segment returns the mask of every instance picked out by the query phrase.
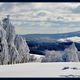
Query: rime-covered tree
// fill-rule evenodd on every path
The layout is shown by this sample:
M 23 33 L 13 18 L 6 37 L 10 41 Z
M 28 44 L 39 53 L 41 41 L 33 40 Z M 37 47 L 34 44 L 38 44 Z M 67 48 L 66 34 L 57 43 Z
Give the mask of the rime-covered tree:
M 10 64 L 19 62 L 19 58 L 18 60 L 19 57 L 19 54 L 17 50 L 16 49 L 15 45 L 14 44 L 15 34 L 16 36 L 15 32 L 15 28 L 11 23 L 10 18 L 9 20 L 9 16 L 6 17 L 8 18 L 4 18 L 3 21 L 3 28 L 6 32 L 6 37 L 8 48 L 10 58 L 9 62 Z
M 2 23 L 3 28 L 6 32 L 6 37 L 8 49 L 8 51 L 10 58 L 9 59 L 9 63 L 12 64 L 22 62 L 28 62 L 29 56 L 29 49 L 27 44 L 25 40 L 26 39 L 24 39 L 20 36 L 16 36 L 15 29 L 15 28 L 12 24 L 9 18 L 9 16 L 6 16 L 8 17 L 3 19 L 3 25 Z M 15 45 L 14 43 L 15 41 Z
M 25 39 L 24 40 L 21 36 L 17 35 L 15 38 L 15 41 L 14 42 L 20 56 L 21 63 L 22 62 L 28 62 L 29 60 L 30 54 L 29 56 L 29 51 L 30 51 Z
M 78 51 L 74 43 L 72 43 L 69 47 L 64 50 L 65 54 L 63 56 L 64 61 L 69 62 L 78 62 L 79 61 L 78 54 L 77 55 Z
M 63 61 L 62 58 L 62 56 L 60 52 L 58 51 L 53 51 L 55 50 L 50 51 L 46 50 L 45 52 L 45 56 L 42 60 L 42 62 L 59 62 Z
M 80 51 L 78 51 L 78 56 L 80 62 Z
M 19 63 L 20 61 L 20 56 L 15 46 L 16 45 L 12 45 L 10 46 L 9 47 L 9 52 L 10 58 L 9 62 L 10 64 Z
M 16 36 L 15 32 L 15 28 L 12 24 L 9 18 L 9 16 L 6 17 L 8 18 L 4 18 L 3 21 L 3 28 L 5 29 L 6 33 L 6 37 L 8 44 L 9 45 L 10 45 L 14 44 L 15 34 Z
M 0 64 L 8 64 L 9 62 L 10 57 L 8 51 L 8 47 L 6 39 L 6 32 L 2 27 L 0 24 Z

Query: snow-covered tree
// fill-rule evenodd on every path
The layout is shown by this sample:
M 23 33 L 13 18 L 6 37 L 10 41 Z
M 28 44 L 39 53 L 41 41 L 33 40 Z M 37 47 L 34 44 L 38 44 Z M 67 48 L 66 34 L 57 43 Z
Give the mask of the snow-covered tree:
M 9 48 L 9 52 L 10 58 L 9 62 L 10 64 L 19 63 L 20 61 L 20 56 L 15 46 L 16 45 L 10 45 Z
M 21 36 L 17 35 L 15 38 L 15 41 L 14 42 L 20 56 L 21 63 L 22 62 L 28 62 L 29 60 L 30 55 L 29 54 L 30 51 L 25 39 L 24 40 Z
M 45 56 L 42 60 L 42 62 L 59 62 L 63 61 L 62 58 L 62 56 L 60 52 L 58 51 L 53 51 L 55 50 L 49 51 L 50 50 L 45 50 Z
M 9 63 L 9 59 L 10 57 L 8 53 L 8 47 L 6 39 L 6 32 L 2 27 L 0 24 L 0 64 L 8 64 Z
M 29 58 L 29 48 L 27 44 L 25 38 L 24 40 L 21 36 L 17 36 L 15 32 L 15 28 L 12 24 L 9 18 L 9 16 L 6 16 L 8 17 L 3 19 L 3 25 L 2 23 L 3 28 L 6 33 L 5 38 L 8 48 L 9 62 L 9 64 L 12 64 L 22 62 L 28 62 Z M 3 41 L 4 45 L 7 45 L 4 43 Z M 14 43 L 15 41 L 15 45 Z
M 16 36 L 15 32 L 15 28 L 11 23 L 10 18 L 9 20 L 9 16 L 6 17 L 8 18 L 4 18 L 3 21 L 3 28 L 5 29 L 6 33 L 6 37 L 8 44 L 9 45 L 14 44 L 15 34 Z
M 19 54 L 14 44 L 15 34 L 16 36 L 15 31 L 15 29 L 13 25 L 11 23 L 9 17 L 5 18 L 3 20 L 3 28 L 6 32 L 6 37 L 8 49 L 10 58 L 9 61 L 10 64 L 19 62 Z
M 77 55 L 78 51 L 74 43 L 72 43 L 69 47 L 64 50 L 65 54 L 63 56 L 64 61 L 69 62 L 78 62 L 79 61 L 78 54 Z
M 78 51 L 78 56 L 80 62 L 80 51 Z

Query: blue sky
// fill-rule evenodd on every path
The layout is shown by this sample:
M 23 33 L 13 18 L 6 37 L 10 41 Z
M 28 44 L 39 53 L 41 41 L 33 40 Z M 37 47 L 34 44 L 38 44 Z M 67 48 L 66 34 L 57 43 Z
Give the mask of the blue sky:
M 10 18 L 12 22 L 12 23 L 15 27 L 16 33 L 19 34 L 31 34 L 35 33 L 44 34 L 48 33 L 46 34 L 60 33 L 71 32 L 76 31 L 80 31 L 80 3 L 29 3 L 25 2 L 27 3 L 0 3 L 0 20 L 2 20 L 6 15 L 10 15 L 11 16 Z

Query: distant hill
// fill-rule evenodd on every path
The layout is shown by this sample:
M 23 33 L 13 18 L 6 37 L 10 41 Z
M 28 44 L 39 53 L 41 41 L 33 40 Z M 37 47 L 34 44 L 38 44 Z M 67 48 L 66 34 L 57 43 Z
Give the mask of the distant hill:
M 46 41 L 44 40 L 51 42 L 56 40 L 57 39 L 65 38 L 77 36 L 80 37 L 80 31 L 76 31 L 78 32 L 72 32 L 66 33 L 54 34 L 32 34 L 20 35 L 25 38 L 27 39 L 25 40 L 31 40 L 34 41 L 32 40 L 36 41 L 34 40 L 39 41 Z
M 22 35 L 22 37 L 26 38 L 27 43 L 30 49 L 30 52 L 34 54 L 42 54 L 43 55 L 44 54 L 44 50 L 50 50 L 63 51 L 65 48 L 70 47 L 68 46 L 72 44 L 72 42 L 75 42 L 75 44 L 78 50 L 80 51 L 80 31 L 78 31 L 76 32 L 63 33 L 59 34 L 32 34 Z

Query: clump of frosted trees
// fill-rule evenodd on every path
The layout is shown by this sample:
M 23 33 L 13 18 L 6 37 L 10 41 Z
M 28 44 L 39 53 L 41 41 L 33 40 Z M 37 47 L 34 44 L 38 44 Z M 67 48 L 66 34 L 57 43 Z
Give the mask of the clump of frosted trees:
M 29 60 L 30 55 L 29 52 L 29 48 L 26 42 L 26 40 L 21 37 L 22 36 L 16 35 L 15 30 L 15 28 L 12 24 L 9 18 L 9 16 L 6 16 L 8 17 L 3 19 L 1 24 L 0 25 L 0 64 L 7 64 L 22 63 L 30 61 Z
M 58 51 L 51 50 L 53 51 L 51 51 L 45 50 L 45 56 L 42 60 L 42 62 L 61 62 L 62 60 L 62 56 L 60 52 Z
M 45 52 L 45 56 L 42 60 L 42 62 L 79 62 L 79 55 L 78 57 L 79 54 L 77 49 L 74 43 L 72 43 L 69 47 L 64 50 L 63 53 L 61 51 L 57 51 L 51 50 L 53 51 L 46 50 Z

